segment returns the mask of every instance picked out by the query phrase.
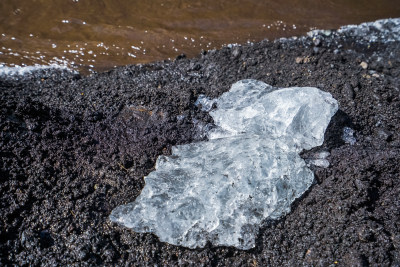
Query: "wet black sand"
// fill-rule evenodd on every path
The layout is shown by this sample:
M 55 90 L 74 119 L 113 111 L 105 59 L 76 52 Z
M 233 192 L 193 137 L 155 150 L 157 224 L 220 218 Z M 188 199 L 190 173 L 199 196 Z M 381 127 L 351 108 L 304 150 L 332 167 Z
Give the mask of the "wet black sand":
M 400 42 L 366 42 L 360 37 L 343 34 L 330 34 L 283 41 L 265 41 L 251 45 L 211 51 L 193 59 L 180 57 L 173 61 L 119 68 L 102 74 L 84 77 L 64 71 L 41 71 L 21 77 L 0 77 L 0 265 L 110 265 L 149 265 L 278 266 L 313 265 L 400 266 L 400 91 Z M 304 197 L 293 205 L 292 212 L 278 222 L 268 222 L 260 231 L 256 248 L 246 251 L 226 247 L 191 250 L 159 242 L 156 236 L 149 234 L 139 234 L 109 222 L 108 216 L 113 208 L 120 204 L 133 201 L 144 185 L 143 176 L 152 171 L 157 155 L 170 153 L 171 146 L 203 139 L 202 127 L 212 119 L 193 104 L 200 93 L 215 97 L 228 90 L 231 84 L 245 78 L 259 79 L 274 86 L 315 86 L 330 93 L 339 101 L 340 109 L 327 132 L 324 147 L 331 152 L 329 168 L 315 168 L 316 183 Z M 355 145 L 345 144 L 341 138 L 343 125 L 354 129 L 357 140 Z M 311 155 L 312 151 L 304 153 L 304 157 Z

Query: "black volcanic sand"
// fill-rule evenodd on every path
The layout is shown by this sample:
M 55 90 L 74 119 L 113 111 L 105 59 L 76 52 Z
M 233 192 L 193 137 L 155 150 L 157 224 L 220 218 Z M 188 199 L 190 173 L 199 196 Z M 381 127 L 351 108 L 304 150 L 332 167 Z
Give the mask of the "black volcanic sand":
M 20 77 L 0 77 L 0 198 L 0 265 L 136 265 L 273 266 L 290 265 L 361 265 L 400 266 L 400 99 L 400 42 L 366 43 L 359 38 L 333 32 L 328 36 L 306 37 L 295 40 L 265 41 L 251 45 L 204 52 L 198 58 L 188 59 L 182 56 L 174 60 L 145 65 L 129 66 L 86 77 L 59 70 L 37 72 Z M 339 101 L 340 110 L 329 125 L 324 146 L 302 154 L 306 158 L 323 149 L 330 151 L 330 168 L 314 167 L 316 182 L 306 194 L 292 206 L 292 212 L 279 221 L 268 222 L 261 228 L 255 249 L 243 251 L 228 247 L 208 247 L 193 250 L 162 243 L 153 234 L 139 234 L 110 222 L 108 216 L 114 207 L 135 200 L 144 185 L 143 177 L 153 170 L 157 155 L 170 153 L 172 146 L 204 139 L 204 126 L 212 121 L 211 117 L 193 104 L 199 94 L 216 97 L 227 91 L 234 82 L 246 78 L 255 78 L 277 87 L 300 86 L 314 86 L 329 92 Z M 357 141 L 354 145 L 344 143 L 341 138 L 343 126 L 353 127 Z

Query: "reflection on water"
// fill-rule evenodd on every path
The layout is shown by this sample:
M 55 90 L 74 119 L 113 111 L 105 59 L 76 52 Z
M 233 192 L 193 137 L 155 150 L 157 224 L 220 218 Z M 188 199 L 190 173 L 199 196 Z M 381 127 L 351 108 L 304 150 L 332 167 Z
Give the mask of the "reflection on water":
M 58 63 L 72 65 L 82 70 L 92 69 L 97 71 L 111 68 L 117 65 L 141 63 L 171 58 L 183 53 L 189 56 L 195 56 L 202 50 L 210 50 L 229 43 L 244 43 L 248 41 L 257 41 L 267 38 L 271 39 L 303 34 L 313 28 L 336 28 L 341 25 L 358 23 L 383 18 L 400 16 L 400 6 L 392 0 L 333 0 L 329 1 L 315 0 L 204 0 L 200 1 L 188 0 L 158 0 L 148 1 L 126 0 L 0 0 L 0 63 L 8 66 Z

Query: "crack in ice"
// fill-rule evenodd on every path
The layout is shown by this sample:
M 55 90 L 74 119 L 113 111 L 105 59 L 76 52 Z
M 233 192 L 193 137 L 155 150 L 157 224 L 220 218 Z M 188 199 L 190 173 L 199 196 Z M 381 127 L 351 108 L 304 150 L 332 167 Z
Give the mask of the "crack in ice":
M 208 241 L 217 246 L 234 246 L 241 249 L 249 249 L 255 246 L 255 239 L 262 221 L 266 219 L 276 219 L 288 213 L 292 202 L 303 194 L 312 184 L 314 175 L 299 154 L 303 149 L 310 149 L 323 143 L 324 134 L 332 116 L 336 113 L 338 106 L 337 102 L 331 95 L 316 88 L 306 87 L 298 87 L 278 89 L 256 80 L 244 80 L 233 84 L 232 88 L 215 101 L 217 109 L 209 111 L 217 127 L 208 133 L 209 140 L 201 142 L 173 147 L 171 156 L 160 156 L 156 163 L 156 169 L 145 178 L 145 187 L 134 202 L 115 208 L 110 216 L 111 220 L 131 228 L 137 232 L 151 232 L 157 235 L 162 241 L 191 248 L 204 247 Z M 203 97 L 196 103 L 200 104 L 203 98 L 209 105 L 210 100 Z

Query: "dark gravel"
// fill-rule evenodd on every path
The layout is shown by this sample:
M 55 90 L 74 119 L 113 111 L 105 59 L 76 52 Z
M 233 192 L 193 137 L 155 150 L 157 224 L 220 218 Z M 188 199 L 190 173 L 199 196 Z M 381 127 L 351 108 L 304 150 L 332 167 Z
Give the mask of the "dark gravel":
M 268 41 L 202 53 L 198 58 L 188 59 L 182 56 L 173 61 L 123 67 L 108 72 L 85 77 L 60 70 L 40 71 L 20 77 L 16 76 L 0 77 L 0 265 L 64 266 L 69 265 L 131 265 L 278 266 L 313 265 L 400 266 L 400 85 L 400 41 L 368 43 L 356 35 L 333 32 L 325 35 L 272 42 Z M 143 177 L 151 171 L 158 155 L 170 153 L 171 146 L 204 139 L 204 126 L 213 120 L 193 104 L 200 93 L 215 97 L 228 90 L 231 84 L 245 78 L 259 79 L 274 86 L 314 86 L 331 93 L 339 102 L 340 110 L 329 127 L 323 147 L 330 151 L 330 168 L 315 168 L 316 182 L 306 195 L 295 203 L 290 214 L 278 221 L 268 222 L 261 228 L 256 248 L 246 251 L 225 247 L 192 250 L 161 243 L 153 234 L 139 234 L 109 222 L 108 217 L 113 208 L 136 198 L 144 184 Z M 354 128 L 357 141 L 354 145 L 344 143 L 341 138 L 343 126 Z M 313 151 L 304 152 L 304 157 L 312 156 Z M 362 62 L 368 63 L 366 69 L 361 66 Z

